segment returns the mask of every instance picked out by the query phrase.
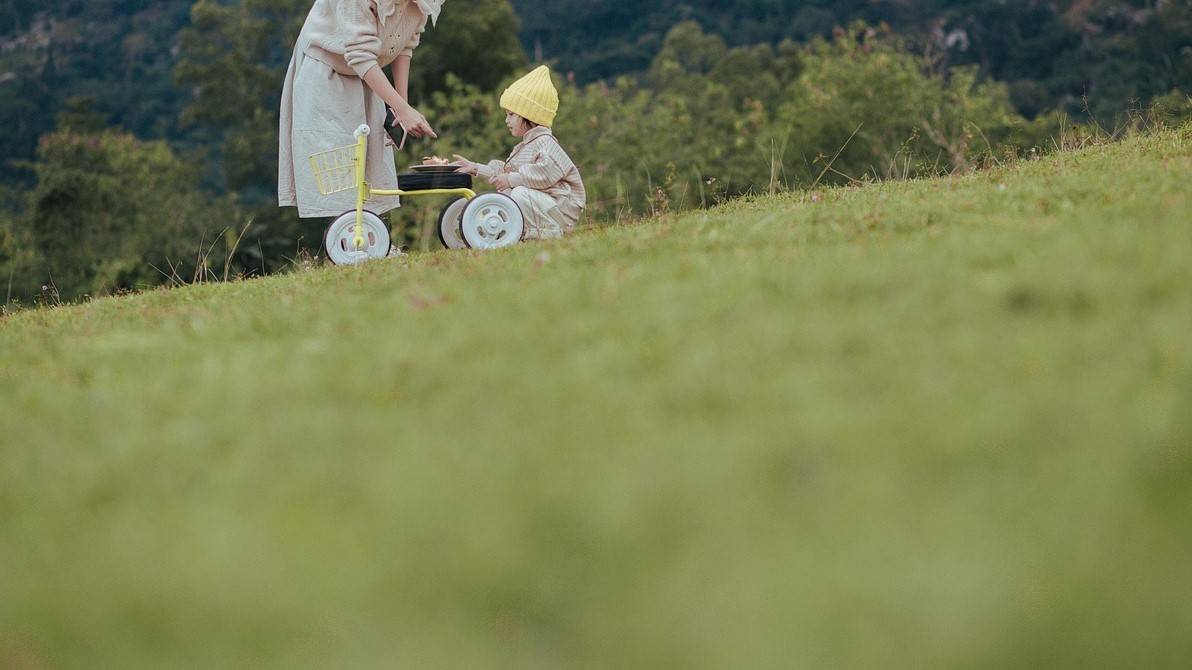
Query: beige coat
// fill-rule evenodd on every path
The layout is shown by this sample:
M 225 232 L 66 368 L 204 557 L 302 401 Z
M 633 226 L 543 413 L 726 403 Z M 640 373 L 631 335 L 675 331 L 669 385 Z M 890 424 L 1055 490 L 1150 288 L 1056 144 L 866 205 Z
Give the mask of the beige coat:
M 355 207 L 355 191 L 324 195 L 319 194 L 308 158 L 315 153 L 355 143 L 353 131 L 362 124 L 370 125 L 366 179 L 377 189 L 397 189 L 397 182 L 392 147 L 387 145 L 383 127 L 387 105 L 360 78 L 373 66 L 386 67 L 399 56 L 410 55 L 419 43 L 428 18 L 413 0 L 315 0 L 297 41 L 283 87 L 280 110 L 278 205 L 298 207 L 300 217 L 334 216 Z M 365 208 L 379 214 L 400 205 L 397 196 L 375 197 L 365 203 Z
M 495 160 L 478 166 L 477 175 L 490 181 L 500 174 L 507 172 L 511 189 L 523 186 L 546 193 L 555 203 L 561 213 L 574 225 L 586 205 L 586 192 L 578 168 L 554 137 L 549 127 L 537 126 L 527 132 L 505 161 Z

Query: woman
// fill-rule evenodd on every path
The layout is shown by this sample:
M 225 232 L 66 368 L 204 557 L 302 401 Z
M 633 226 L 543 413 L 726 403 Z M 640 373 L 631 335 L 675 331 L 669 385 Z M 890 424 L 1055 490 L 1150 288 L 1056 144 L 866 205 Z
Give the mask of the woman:
M 383 129 L 388 108 L 392 108 L 398 121 L 409 135 L 437 137 L 426 118 L 407 102 L 411 54 L 418 45 L 428 19 L 435 25 L 443 0 L 316 0 L 298 37 L 283 87 L 280 111 L 278 205 L 298 207 L 300 217 L 334 216 L 355 207 L 355 192 L 347 191 L 324 196 L 319 194 L 308 159 L 312 154 L 355 143 L 353 132 L 363 123 L 373 130 L 367 141 L 366 179 L 377 189 L 397 189 L 397 183 L 391 139 Z M 377 215 L 400 205 L 395 195 L 366 200 L 365 207 Z M 391 65 L 392 83 L 382 68 Z

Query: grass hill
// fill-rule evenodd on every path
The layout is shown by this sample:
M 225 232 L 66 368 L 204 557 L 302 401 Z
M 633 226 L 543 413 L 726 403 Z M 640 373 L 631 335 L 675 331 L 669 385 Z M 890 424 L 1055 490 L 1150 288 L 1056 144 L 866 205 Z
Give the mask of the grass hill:
M 209 284 L 6 314 L 0 330 L 0 666 L 41 668 L 360 667 L 1187 667 L 1192 660 L 1192 336 L 1192 127 L 1184 127 L 955 177 L 783 194 L 488 253 L 440 252 L 224 284 Z

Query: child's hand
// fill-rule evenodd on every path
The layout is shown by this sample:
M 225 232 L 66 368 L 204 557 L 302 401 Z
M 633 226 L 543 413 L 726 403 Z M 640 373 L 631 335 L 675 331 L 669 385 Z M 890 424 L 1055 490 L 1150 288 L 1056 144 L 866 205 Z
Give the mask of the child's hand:
M 477 164 L 462 156 L 453 153 L 453 164 L 460 166 L 455 172 L 476 175 L 478 171 L 478 167 Z

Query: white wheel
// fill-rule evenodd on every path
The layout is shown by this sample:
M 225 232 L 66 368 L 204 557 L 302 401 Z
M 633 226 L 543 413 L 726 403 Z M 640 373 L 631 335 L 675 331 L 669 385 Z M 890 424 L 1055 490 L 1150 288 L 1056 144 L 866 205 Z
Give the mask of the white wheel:
M 447 249 L 462 249 L 468 247 L 461 235 L 460 228 L 461 216 L 468 200 L 461 196 L 453 199 L 445 206 L 440 215 L 438 225 L 438 235 L 441 242 Z
M 479 249 L 493 249 L 512 245 L 521 240 L 524 232 L 524 218 L 518 205 L 508 196 L 493 191 L 475 196 L 467 203 L 461 215 L 461 236 L 469 247 Z
M 382 258 L 387 256 L 390 250 L 390 237 L 387 226 L 376 214 L 368 211 L 362 212 L 362 244 L 358 247 L 356 243 L 356 211 L 352 210 L 342 214 L 331 223 L 325 234 L 324 247 L 330 261 L 336 265 L 353 264 L 373 258 Z

